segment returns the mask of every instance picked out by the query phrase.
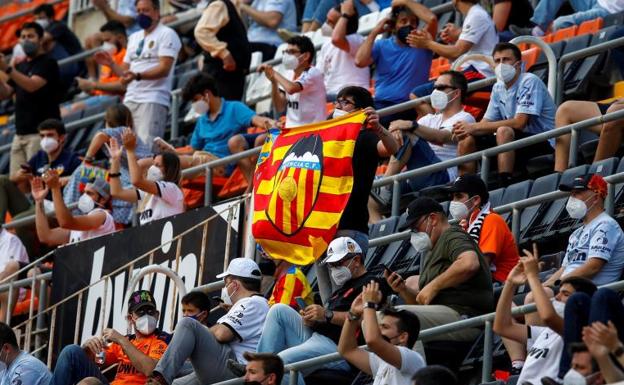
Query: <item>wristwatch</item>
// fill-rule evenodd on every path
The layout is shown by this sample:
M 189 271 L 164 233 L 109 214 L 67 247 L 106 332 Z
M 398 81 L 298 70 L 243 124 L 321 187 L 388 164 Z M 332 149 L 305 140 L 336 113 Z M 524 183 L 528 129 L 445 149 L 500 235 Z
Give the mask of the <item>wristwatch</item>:
M 328 309 L 326 309 L 325 312 L 325 318 L 327 323 L 330 323 L 334 316 L 334 312 L 332 310 Z
M 142 77 L 141 73 L 137 72 L 135 75 L 135 77 L 137 81 L 141 81 Z
M 363 308 L 370 308 L 375 310 L 376 311 L 378 310 L 379 306 L 377 303 L 370 302 L 366 302 L 365 304 L 364 302 Z
M 411 128 L 411 132 L 413 132 L 419 127 L 419 123 L 415 120 L 414 120 L 411 125 L 410 130 Z
M 611 354 L 617 358 L 618 358 L 624 354 L 624 346 L 620 344 Z
M 342 12 L 341 17 L 346 18 L 348 19 L 352 17 L 353 16 L 345 13 L 343 13 Z
M 354 313 L 350 310 L 348 312 L 348 319 L 351 321 L 357 321 L 361 319 L 361 315 L 358 315 Z

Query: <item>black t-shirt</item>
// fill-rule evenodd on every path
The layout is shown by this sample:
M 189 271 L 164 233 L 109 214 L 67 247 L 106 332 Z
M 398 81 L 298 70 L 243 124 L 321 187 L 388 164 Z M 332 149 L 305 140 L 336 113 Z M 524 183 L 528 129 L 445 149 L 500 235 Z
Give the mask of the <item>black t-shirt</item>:
M 351 308 L 351 304 L 361 292 L 363 287 L 372 280 L 378 281 L 383 296 L 382 303 L 385 302 L 386 297 L 391 291 L 385 280 L 381 280 L 376 278 L 368 272 L 358 278 L 349 280 L 340 288 L 333 292 L 327 303 L 327 309 L 334 311 L 346 312 Z M 337 344 L 341 335 L 342 326 L 335 325 L 330 323 L 320 322 L 314 325 L 312 329 L 316 332 L 325 336 L 331 339 Z
M 56 42 L 65 48 L 65 49 L 70 56 L 82 52 L 82 47 L 80 42 L 76 35 L 63 23 L 58 21 L 54 21 L 48 26 L 47 30 L 52 36 Z
M 523 27 L 531 26 L 530 19 L 533 15 L 533 9 L 531 5 L 528 0 L 493 0 L 493 3 L 496 4 L 508 2 L 512 2 L 511 10 L 507 22 L 505 26 L 505 30 L 507 30 L 511 24 Z
M 56 61 L 49 56 L 45 54 L 36 57 L 31 60 L 22 62 L 16 65 L 16 70 L 27 76 L 37 75 L 47 80 L 46 84 L 35 92 L 28 92 L 20 87 L 11 79 L 9 84 L 15 89 L 15 115 L 16 133 L 19 135 L 38 134 L 37 126 L 43 121 L 50 118 L 60 119 L 60 114 L 59 105 L 60 99 L 59 95 L 60 81 L 59 67 Z
M 380 159 L 377 149 L 377 145 L 379 138 L 372 132 L 368 130 L 362 130 L 359 134 L 355 144 L 352 162 L 353 168 L 353 186 L 350 197 L 344 210 L 338 226 L 338 230 L 356 230 L 364 233 L 368 233 L 368 223 L 369 219 L 368 208 L 368 199 Z
M 51 169 L 57 170 L 60 177 L 71 176 L 76 169 L 81 165 L 81 161 L 78 155 L 65 148 L 64 147 L 58 157 L 50 163 L 48 156 L 43 150 L 39 150 L 28 162 L 32 169 L 33 175 L 37 176 L 41 176 L 46 170 Z M 46 198 L 52 201 L 52 195 L 50 190 Z

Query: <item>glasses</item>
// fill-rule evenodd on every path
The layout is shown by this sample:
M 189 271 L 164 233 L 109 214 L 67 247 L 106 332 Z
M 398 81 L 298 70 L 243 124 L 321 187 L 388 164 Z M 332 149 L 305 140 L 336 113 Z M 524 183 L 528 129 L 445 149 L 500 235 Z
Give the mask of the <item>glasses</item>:
M 344 106 L 349 105 L 355 106 L 355 102 L 347 99 L 341 98 L 339 99 L 338 99 L 333 103 L 336 105 Z
M 444 91 L 448 89 L 455 89 L 457 88 L 450 85 L 438 84 L 439 85 L 434 85 L 434 87 L 433 87 L 435 90 Z
M 137 56 L 140 56 L 142 53 L 144 46 L 145 39 L 144 41 L 144 39 L 140 41 L 138 46 L 136 52 L 135 52 Z
M 283 53 L 294 55 L 297 55 L 301 53 L 301 51 L 296 49 L 286 49 L 288 50 L 284 50 Z
M 141 317 L 147 314 L 148 315 L 152 316 L 156 315 L 157 311 L 156 309 L 152 308 L 149 308 L 145 309 L 140 309 L 133 312 L 138 316 L 136 317 Z

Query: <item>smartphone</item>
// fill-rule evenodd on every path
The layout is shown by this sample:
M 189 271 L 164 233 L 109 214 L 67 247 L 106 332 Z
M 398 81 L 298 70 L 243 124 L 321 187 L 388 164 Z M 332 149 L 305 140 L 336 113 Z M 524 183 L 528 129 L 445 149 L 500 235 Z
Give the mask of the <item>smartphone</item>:
M 306 308 L 307 306 L 307 304 L 302 297 L 295 297 L 295 300 L 300 310 L 302 310 Z
M 388 272 L 388 275 L 392 274 L 393 272 L 388 266 L 382 263 L 380 264 L 384 270 Z

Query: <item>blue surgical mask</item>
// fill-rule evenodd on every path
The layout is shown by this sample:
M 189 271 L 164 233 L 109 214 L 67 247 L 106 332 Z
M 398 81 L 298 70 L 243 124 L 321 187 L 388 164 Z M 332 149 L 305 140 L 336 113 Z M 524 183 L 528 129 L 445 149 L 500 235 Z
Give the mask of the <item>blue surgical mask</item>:
M 153 23 L 153 19 L 149 16 L 145 14 L 139 14 L 136 18 L 137 23 L 142 29 L 146 29 L 150 27 Z
M 413 29 L 411 25 L 407 25 L 402 27 L 397 30 L 396 35 L 399 41 L 400 41 L 404 44 L 407 44 L 407 38 L 410 33 Z

